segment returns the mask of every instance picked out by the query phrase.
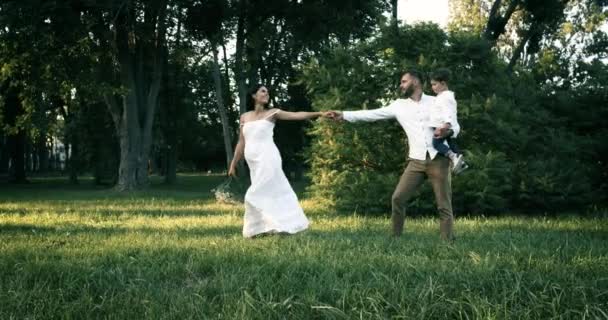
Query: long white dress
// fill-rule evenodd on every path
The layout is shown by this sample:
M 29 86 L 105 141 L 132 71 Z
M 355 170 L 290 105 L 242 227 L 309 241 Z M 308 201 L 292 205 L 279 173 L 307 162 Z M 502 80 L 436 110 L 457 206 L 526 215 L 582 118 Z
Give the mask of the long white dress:
M 251 237 L 263 233 L 273 233 L 284 232 L 292 234 L 308 229 L 309 222 L 300 206 L 296 195 L 289 183 L 282 169 L 282 159 L 273 139 L 273 130 L 276 124 L 267 118 L 244 123 L 242 130 L 245 140 L 245 146 L 244 155 L 250 170 L 251 184 L 245 195 L 245 210 L 243 232 L 243 237 Z

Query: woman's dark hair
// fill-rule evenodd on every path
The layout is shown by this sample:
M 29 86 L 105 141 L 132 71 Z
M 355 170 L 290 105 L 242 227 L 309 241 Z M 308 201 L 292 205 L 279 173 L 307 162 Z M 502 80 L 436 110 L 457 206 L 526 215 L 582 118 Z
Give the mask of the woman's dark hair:
M 439 69 L 438 69 L 431 74 L 431 80 L 437 81 L 440 82 L 449 82 L 449 81 L 451 74 L 450 70 L 446 68 L 441 68 Z
M 257 84 L 249 90 L 247 94 L 246 101 L 247 110 L 250 111 L 255 109 L 255 101 L 253 97 L 251 96 L 255 95 L 260 88 L 265 86 L 261 84 Z M 264 107 L 267 108 L 267 105 Z

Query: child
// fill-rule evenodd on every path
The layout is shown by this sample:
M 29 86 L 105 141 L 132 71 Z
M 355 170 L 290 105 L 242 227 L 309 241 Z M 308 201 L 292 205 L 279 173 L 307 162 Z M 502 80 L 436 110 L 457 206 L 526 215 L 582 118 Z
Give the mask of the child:
M 457 103 L 454 97 L 454 93 L 448 89 L 448 84 L 450 73 L 449 69 L 441 68 L 431 74 L 431 85 L 433 90 L 437 95 L 433 105 L 430 110 L 430 125 L 434 130 L 433 147 L 441 154 L 449 158 L 452 162 L 453 167 L 452 170 L 457 175 L 469 167 L 464 161 L 463 155 L 459 153 L 458 149 L 454 141 L 455 137 L 452 128 L 460 128 L 457 119 Z M 448 135 L 445 137 L 439 137 L 440 132 L 440 128 L 444 128 L 448 129 Z

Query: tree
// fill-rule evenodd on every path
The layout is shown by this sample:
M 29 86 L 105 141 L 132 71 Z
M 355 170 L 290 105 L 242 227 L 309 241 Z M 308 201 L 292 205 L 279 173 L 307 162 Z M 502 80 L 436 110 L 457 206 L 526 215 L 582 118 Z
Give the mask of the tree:
M 390 27 L 385 28 L 369 42 L 336 49 L 318 59 L 314 59 L 304 70 L 302 80 L 309 92 L 315 109 L 372 109 L 383 105 L 392 99 L 401 71 L 412 66 L 427 72 L 439 67 L 451 67 L 455 80 L 449 86 L 457 93 L 459 121 L 463 129 L 458 139 L 473 170 L 453 179 L 454 206 L 457 213 L 488 214 L 511 210 L 552 212 L 601 206 L 606 198 L 602 193 L 607 187 L 604 181 L 606 165 L 599 150 L 606 150 L 606 140 L 590 134 L 590 124 L 600 136 L 607 134 L 594 119 L 603 119 L 606 109 L 597 106 L 605 105 L 605 68 L 595 64 L 586 66 L 584 76 L 585 90 L 570 99 L 574 92 L 555 92 L 555 87 L 539 90 L 540 86 L 530 70 L 522 69 L 510 76 L 506 73 L 507 63 L 496 51 L 488 50 L 488 41 L 475 34 L 459 33 L 446 34 L 434 25 L 402 26 L 400 33 L 394 33 Z M 405 154 L 401 150 L 407 150 L 402 131 L 393 121 L 381 123 L 340 125 L 317 122 L 310 131 L 313 139 L 308 154 L 311 165 L 310 177 L 312 181 L 309 191 L 315 196 L 327 199 L 341 211 L 370 213 L 386 213 L 390 204 L 390 197 L 405 161 Z M 413 212 L 433 210 L 431 188 L 421 188 L 421 195 L 410 204 Z
M 25 112 L 20 94 L 22 94 L 22 90 L 19 85 L 15 85 L 9 81 L 5 81 L 0 89 L 3 99 L 3 105 L 5 126 L 4 130 L 8 132 L 7 147 L 9 159 L 11 162 L 9 173 L 9 181 L 15 183 L 22 183 L 27 182 L 25 170 L 25 158 L 26 130 L 20 123 Z
M 209 41 L 211 49 L 213 66 L 212 75 L 214 83 L 216 102 L 222 125 L 223 139 L 226 158 L 226 167 L 227 169 L 233 157 L 232 140 L 233 133 L 228 115 L 227 107 L 224 101 L 224 81 L 222 81 L 222 76 L 218 54 L 218 49 L 224 40 L 224 32 L 222 24 L 226 18 L 228 9 L 225 2 L 217 0 L 215 1 L 205 1 L 194 5 L 189 8 L 189 12 L 188 27 Z M 204 40 L 199 38 L 198 40 Z
M 506 6 L 503 14 L 503 4 L 502 0 L 494 0 L 490 10 L 483 36 L 483 37 L 494 44 L 505 31 L 505 29 L 511 17 L 521 3 L 522 0 L 511 0 Z
M 102 96 L 112 116 L 120 145 L 121 155 L 118 175 L 117 190 L 136 190 L 148 184 L 148 159 L 152 143 L 152 128 L 155 112 L 157 107 L 163 70 L 163 57 L 165 53 L 168 4 L 166 0 L 146 1 L 127 0 L 119 2 L 110 1 L 100 5 L 86 6 L 82 8 L 85 21 L 91 21 L 90 29 L 95 38 L 96 52 L 100 55 L 99 62 L 101 83 L 107 83 Z M 107 52 L 108 47 L 113 50 Z
M 514 50 L 507 68 L 507 72 L 511 72 L 516 63 L 522 55 L 524 49 L 527 45 L 528 50 L 527 55 L 532 55 L 539 51 L 541 40 L 555 31 L 564 19 L 565 11 L 566 6 L 569 0 L 554 0 L 550 1 L 530 0 L 526 0 L 526 11 L 523 19 L 522 24 L 529 26 L 520 32 L 520 39 L 518 44 Z

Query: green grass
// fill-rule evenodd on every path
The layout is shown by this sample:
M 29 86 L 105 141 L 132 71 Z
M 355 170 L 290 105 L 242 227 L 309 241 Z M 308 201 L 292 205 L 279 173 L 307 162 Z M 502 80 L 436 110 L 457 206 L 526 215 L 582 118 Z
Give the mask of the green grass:
M 272 236 L 251 240 L 241 238 L 242 207 L 215 204 L 208 191 L 223 179 L 217 176 L 180 176 L 180 184 L 171 188 L 161 185 L 158 178 L 148 191 L 127 195 L 91 186 L 90 180 L 77 187 L 70 186 L 56 178 L 38 179 L 26 186 L 0 186 L 0 319 L 96 318 L 123 319 L 364 319 L 608 319 L 608 223 L 600 218 L 566 217 L 550 219 L 517 217 L 477 218 L 458 218 L 456 225 L 458 239 L 455 245 L 446 245 L 439 240 L 437 223 L 432 217 L 408 219 L 404 237 L 395 240 L 388 236 L 388 218 L 333 214 L 314 199 L 303 199 L 302 204 L 312 223 L 310 231 L 294 236 Z

